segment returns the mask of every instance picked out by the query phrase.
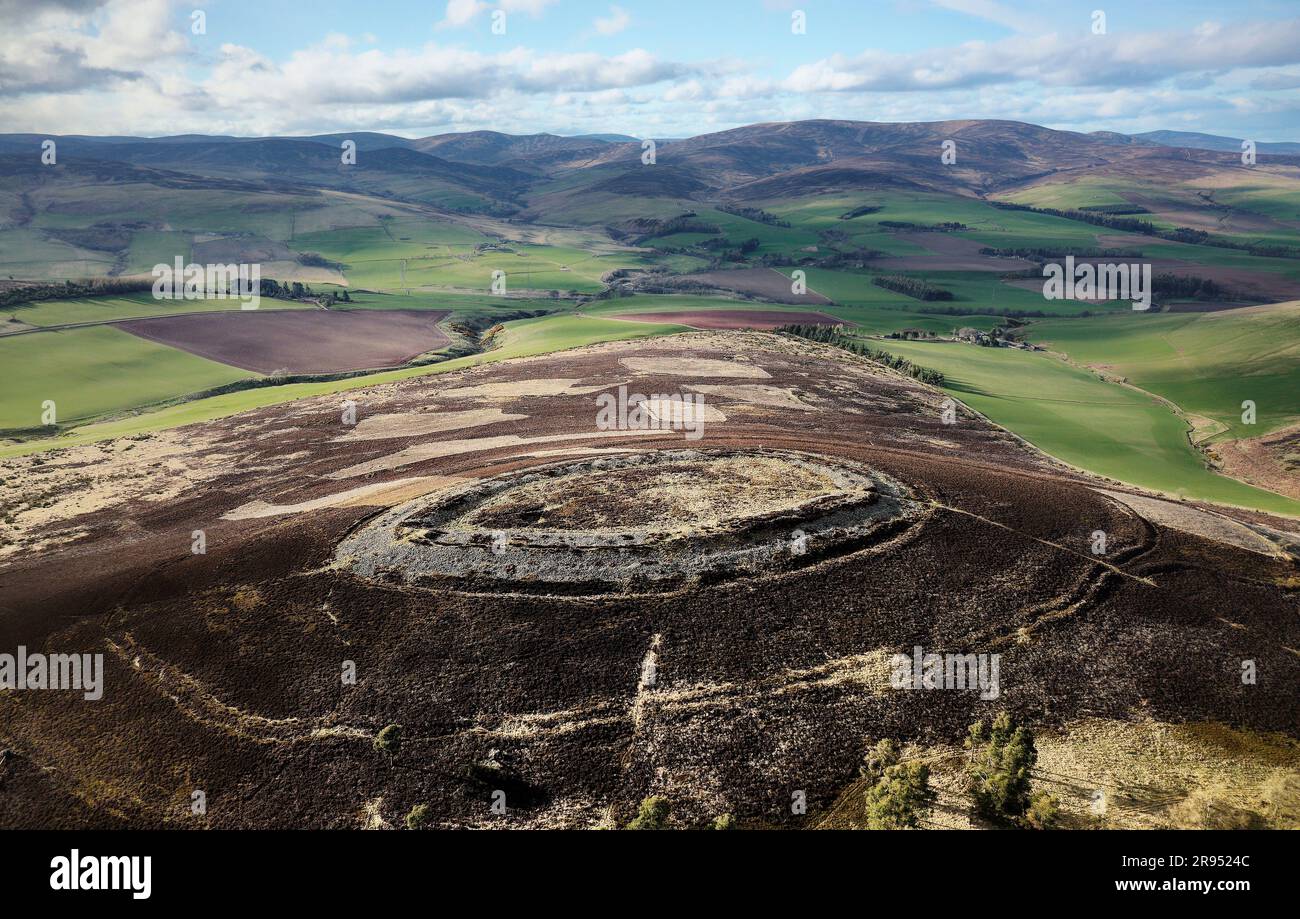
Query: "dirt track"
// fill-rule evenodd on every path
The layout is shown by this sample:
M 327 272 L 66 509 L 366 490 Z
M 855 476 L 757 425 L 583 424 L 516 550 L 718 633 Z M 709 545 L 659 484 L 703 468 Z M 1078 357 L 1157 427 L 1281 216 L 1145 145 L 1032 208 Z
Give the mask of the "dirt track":
M 668 795 L 685 820 L 724 814 L 799 826 L 789 807 L 792 791 L 804 790 L 814 814 L 850 782 L 874 737 L 957 744 L 973 718 L 1006 707 L 1043 726 L 1085 717 L 1211 720 L 1297 735 L 1300 622 L 1295 615 L 1294 560 L 1196 536 L 1196 508 L 1169 530 L 970 415 L 943 425 L 940 394 L 842 352 L 759 333 L 696 333 L 637 342 L 614 343 L 347 393 L 368 429 L 342 424 L 338 397 L 276 406 L 128 444 L 96 445 L 2 464 L 21 524 L 0 567 L 0 649 L 104 652 L 107 685 L 98 703 L 67 692 L 0 692 L 0 826 L 353 827 L 398 823 L 414 803 L 429 803 L 438 826 L 593 825 L 609 816 L 625 821 L 646 794 Z M 511 591 L 506 566 L 491 583 L 411 586 L 349 572 L 335 555 L 343 538 L 389 510 L 485 479 L 565 459 L 679 449 L 788 452 L 860 464 L 906 486 L 919 508 L 859 545 L 820 557 L 815 533 L 798 563 L 739 579 L 623 588 L 606 595 Z M 1001 696 L 889 689 L 888 657 L 912 649 L 1001 653 Z M 640 394 L 704 391 L 712 418 L 697 442 L 678 431 L 599 430 L 596 398 L 623 385 Z M 526 520 L 531 532 L 563 525 L 536 483 L 491 513 Z M 564 499 L 578 520 L 638 513 L 624 492 L 617 505 Z M 372 750 L 372 737 L 388 723 L 404 726 L 403 748 L 392 758 Z M 465 412 L 463 429 L 396 420 Z M 191 790 L 207 792 L 207 816 L 189 816 Z M 1259 685 L 1241 685 L 1241 660 L 1257 661 Z M 508 814 L 490 812 L 493 790 L 506 791 Z M 1096 530 L 1109 537 L 1103 559 L 1089 551 Z M 191 553 L 195 530 L 204 530 L 207 554 Z M 355 686 L 340 679 L 348 660 L 356 664 Z

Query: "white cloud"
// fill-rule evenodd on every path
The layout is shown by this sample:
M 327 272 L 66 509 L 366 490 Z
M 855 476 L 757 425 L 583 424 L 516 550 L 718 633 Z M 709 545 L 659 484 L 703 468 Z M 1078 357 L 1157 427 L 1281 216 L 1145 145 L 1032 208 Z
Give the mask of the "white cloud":
M 1018 36 L 995 42 L 970 42 L 954 47 L 898 54 L 872 50 L 853 56 L 836 55 L 794 68 L 785 83 L 794 92 L 895 91 L 937 90 L 1026 81 L 1049 86 L 1129 86 L 1153 83 L 1183 74 L 1204 71 L 1209 63 L 1217 70 L 1300 63 L 1300 21 L 1292 20 L 1224 25 L 1209 22 L 1184 32 Z
M 557 0 L 497 0 L 493 4 L 483 0 L 448 0 L 442 20 L 437 23 L 437 28 L 458 28 L 470 24 L 484 11 L 490 8 L 501 10 L 507 13 L 524 13 L 534 18 L 541 16 L 545 9 L 554 4 Z
M 1291 89 L 1300 88 L 1300 21 L 1208 23 L 1178 31 L 1091 36 L 1084 21 L 1077 35 L 1023 33 L 1009 39 L 903 53 L 875 51 L 827 57 L 776 71 L 752 56 L 683 63 L 640 49 L 616 55 L 536 49 L 492 41 L 492 54 L 441 41 L 393 50 L 365 34 L 331 34 L 286 56 L 266 56 L 254 42 L 220 46 L 188 34 L 190 0 L 49 0 L 20 11 L 14 0 L 0 2 L 0 131 L 119 134 L 228 133 L 244 135 L 379 129 L 413 135 L 452 130 L 615 132 L 677 137 L 759 121 L 829 118 L 899 121 L 996 117 L 1078 129 L 1148 130 L 1170 126 L 1270 139 L 1294 138 L 1300 105 Z M 451 0 L 445 17 L 470 23 L 488 9 L 505 9 L 513 15 L 544 15 L 551 0 Z M 625 32 L 631 18 L 621 7 L 601 5 L 610 14 L 576 23 L 587 35 Z M 1006 11 L 1000 4 L 983 0 L 931 0 L 990 20 Z
M 487 3 L 482 0 L 448 0 L 443 19 L 438 25 L 444 27 L 460 27 L 468 24 L 487 8 Z
M 553 5 L 557 0 L 497 0 L 498 7 L 508 12 L 523 12 L 537 18 L 549 6 Z
M 630 13 L 618 6 L 610 6 L 610 13 L 608 17 L 595 19 L 593 24 L 597 32 L 603 36 L 611 36 L 625 30 L 631 22 Z
M 78 89 L 94 85 L 113 85 L 151 79 L 169 66 L 173 58 L 187 48 L 186 37 L 170 26 L 175 0 L 103 0 L 97 3 L 67 1 L 24 11 L 10 1 L 0 8 L 0 96 Z

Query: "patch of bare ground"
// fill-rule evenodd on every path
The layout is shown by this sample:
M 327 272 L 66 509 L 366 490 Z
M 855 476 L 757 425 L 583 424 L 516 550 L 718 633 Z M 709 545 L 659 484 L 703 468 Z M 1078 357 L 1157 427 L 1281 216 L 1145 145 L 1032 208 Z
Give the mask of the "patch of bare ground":
M 724 400 L 771 408 L 807 411 L 816 411 L 817 407 L 802 400 L 792 389 L 758 384 L 691 384 L 684 387 L 690 391 L 701 393 L 711 397 L 718 397 Z
M 1220 442 L 1212 446 L 1212 456 L 1219 464 L 1223 474 L 1293 498 L 1300 498 L 1300 424 L 1259 437 Z
M 626 357 L 619 362 L 625 367 L 635 372 L 660 376 L 764 378 L 771 376 L 763 368 L 748 362 L 705 358 L 672 356 L 664 357 Z
M 1126 492 L 1104 489 L 1096 490 L 1131 508 L 1149 522 L 1201 536 L 1212 541 L 1267 555 L 1278 555 L 1278 549 L 1273 543 L 1240 522 L 1198 508 L 1175 502 Z
M 528 416 L 519 414 L 506 414 L 498 408 L 447 412 L 390 413 L 370 416 L 360 420 L 346 433 L 340 436 L 338 440 L 385 440 L 420 436 L 520 420 Z

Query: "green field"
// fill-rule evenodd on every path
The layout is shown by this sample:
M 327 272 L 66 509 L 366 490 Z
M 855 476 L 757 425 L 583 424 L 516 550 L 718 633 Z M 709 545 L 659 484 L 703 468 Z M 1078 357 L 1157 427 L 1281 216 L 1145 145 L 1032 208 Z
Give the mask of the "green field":
M 46 399 L 56 402 L 58 425 L 75 424 L 217 387 L 255 374 L 149 342 L 112 327 L 91 327 L 0 338 L 0 430 L 36 429 L 42 425 L 42 404 Z
M 241 310 L 241 301 L 236 299 L 190 300 L 155 300 L 149 292 L 117 296 L 40 301 L 0 309 L 0 332 L 4 331 L 4 322 L 12 318 L 26 324 L 43 327 L 77 323 L 104 322 L 198 312 Z M 314 305 L 293 301 L 265 298 L 260 301 L 259 310 L 312 309 Z
M 866 241 L 867 237 L 889 236 L 881 221 L 891 221 L 927 225 L 954 222 L 963 223 L 968 229 L 962 235 L 990 246 L 1036 245 L 1095 246 L 1097 232 L 1113 232 L 1072 220 L 1029 212 L 1000 209 L 977 199 L 933 193 L 878 192 L 859 196 L 820 198 L 802 202 L 768 201 L 759 206 L 791 222 L 795 227 L 813 230 L 836 230 L 848 233 L 856 244 L 881 249 L 885 247 Z M 845 220 L 844 215 L 861 206 L 875 206 L 881 209 L 873 213 Z M 916 248 L 911 251 L 890 254 L 922 254 L 925 250 Z
M 408 218 L 381 221 L 379 226 L 341 229 L 296 234 L 292 244 L 297 251 L 314 253 L 341 264 L 349 285 L 358 288 L 389 291 L 435 288 L 489 291 L 494 271 L 505 271 L 507 290 L 575 291 L 593 293 L 601 290 L 601 277 L 610 270 L 644 264 L 643 257 L 629 252 L 599 251 L 574 245 L 554 245 L 499 241 L 463 225 Z M 614 249 L 607 241 L 606 250 Z
M 901 342 L 890 340 L 872 345 L 946 374 L 946 389 L 971 407 L 1050 454 L 1070 464 L 1114 479 L 1175 495 L 1300 516 L 1300 503 L 1213 473 L 1186 440 L 1187 426 L 1173 411 L 1149 395 L 1121 385 L 1103 382 L 1095 375 L 1046 354 L 945 342 Z
M 1106 368 L 1108 372 L 1124 376 L 1135 385 L 1169 399 L 1187 413 L 1213 419 L 1227 428 L 1213 440 L 1257 436 L 1300 421 L 1300 302 L 1210 313 L 1123 315 L 1080 321 L 1041 321 L 1030 327 L 1032 340 L 1068 354 L 1074 361 Z M 1256 403 L 1257 420 L 1253 425 L 1242 424 L 1242 402 L 1247 399 Z

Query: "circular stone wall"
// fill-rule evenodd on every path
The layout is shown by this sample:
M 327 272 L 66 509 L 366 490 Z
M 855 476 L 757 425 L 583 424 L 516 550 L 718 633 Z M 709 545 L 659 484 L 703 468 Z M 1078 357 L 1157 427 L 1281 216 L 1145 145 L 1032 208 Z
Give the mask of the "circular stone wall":
M 362 577 L 420 586 L 518 592 L 576 594 L 659 591 L 697 580 L 716 581 L 788 570 L 869 545 L 916 515 L 917 507 L 904 486 L 878 472 L 847 461 L 783 450 L 665 450 L 550 464 L 487 479 L 395 508 L 350 534 L 337 548 L 338 564 Z

